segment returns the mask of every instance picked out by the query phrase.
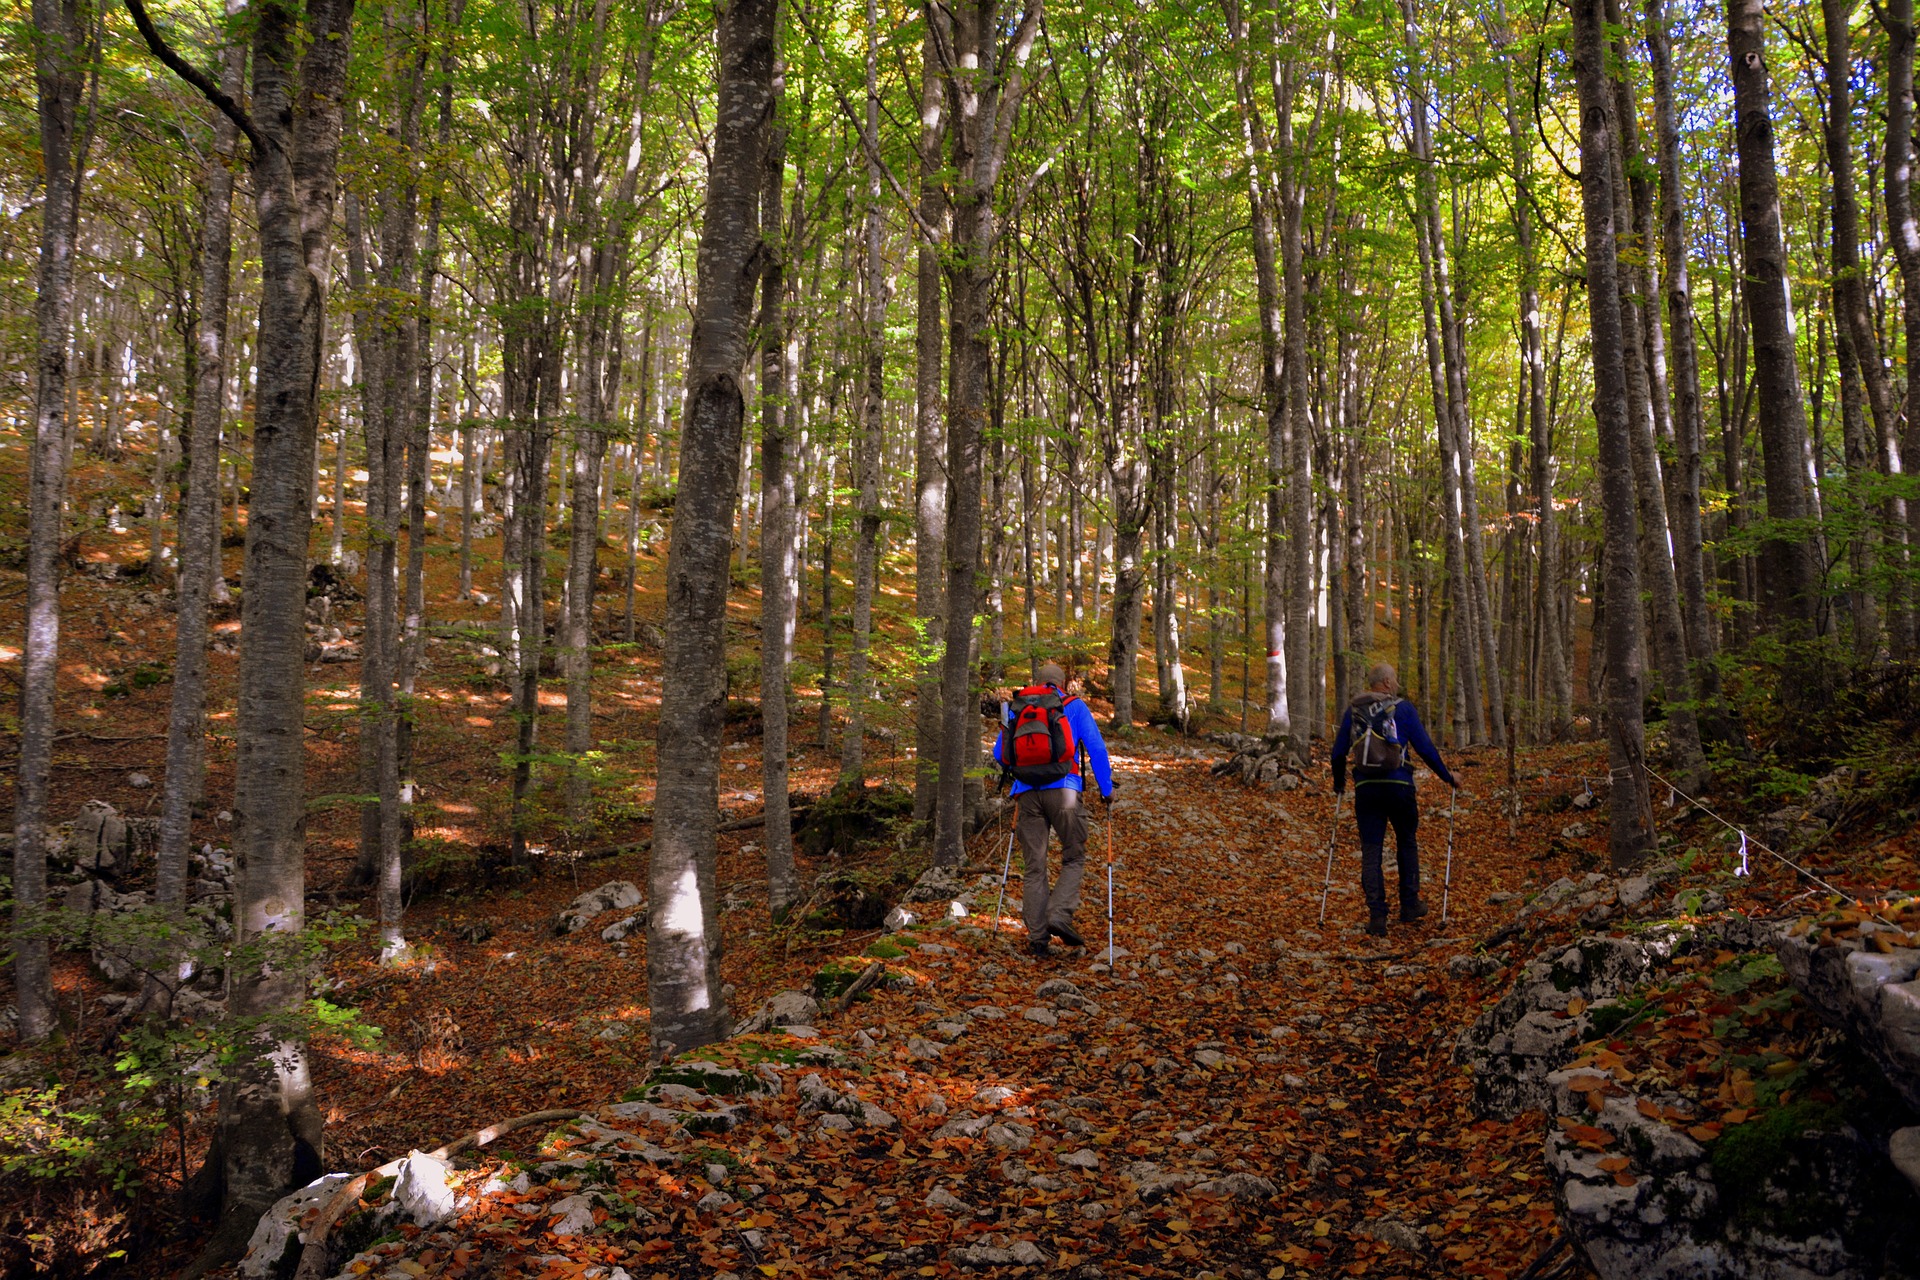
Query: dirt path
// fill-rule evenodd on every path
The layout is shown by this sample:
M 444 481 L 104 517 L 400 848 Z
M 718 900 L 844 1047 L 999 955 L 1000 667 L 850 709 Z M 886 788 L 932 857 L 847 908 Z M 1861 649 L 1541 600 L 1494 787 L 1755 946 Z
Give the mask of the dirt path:
M 1497 992 L 1501 981 L 1453 975 L 1447 964 L 1502 918 L 1490 896 L 1515 893 L 1542 868 L 1506 837 L 1489 801 L 1471 798 L 1460 814 L 1450 923 L 1437 923 L 1446 825 L 1430 811 L 1423 829 L 1434 917 L 1377 941 L 1363 936 L 1354 838 L 1343 829 L 1327 925 L 1317 925 L 1331 796 L 1254 791 L 1210 777 L 1205 761 L 1134 748 L 1115 761 L 1124 780 L 1115 814 L 1118 964 L 1112 973 L 1080 956 L 1037 961 L 1020 952 L 1011 907 L 998 933 L 981 917 L 893 936 L 909 950 L 888 965 L 912 981 L 819 1022 L 819 1038 L 774 1033 L 728 1043 L 705 1056 L 769 1082 L 729 1131 L 692 1135 L 639 1103 L 597 1109 L 599 1129 L 557 1134 L 455 1179 L 493 1188 L 456 1222 L 385 1246 L 408 1259 L 362 1258 L 365 1270 L 384 1275 L 401 1259 L 447 1275 L 511 1274 L 747 1275 L 1074 1274 L 1085 1276 L 1518 1275 L 1553 1235 L 1553 1199 L 1540 1166 L 1538 1120 L 1496 1125 L 1470 1117 L 1468 1082 L 1449 1059 L 1454 1036 Z M 1104 936 L 1106 832 L 1096 825 L 1080 928 Z M 976 906 L 990 914 L 1005 828 L 975 842 Z M 694 1074 L 689 1091 L 650 1094 L 662 1106 L 715 1111 L 727 1086 Z M 594 1222 L 555 1236 L 582 1203 Z M 647 1164 L 641 1146 L 679 1158 Z

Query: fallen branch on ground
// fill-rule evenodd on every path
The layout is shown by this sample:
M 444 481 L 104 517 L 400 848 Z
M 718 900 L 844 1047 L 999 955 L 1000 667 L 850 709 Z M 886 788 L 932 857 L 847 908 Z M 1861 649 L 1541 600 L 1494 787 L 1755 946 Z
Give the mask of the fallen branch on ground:
M 328 1273 L 326 1262 L 326 1241 L 337 1221 L 368 1187 L 380 1179 L 397 1174 L 406 1157 L 401 1157 L 359 1175 L 342 1185 L 322 1207 L 312 1226 L 306 1229 L 306 1241 L 294 1280 L 322 1280 Z M 470 1148 L 482 1147 L 511 1132 L 538 1124 L 573 1120 L 586 1113 L 576 1109 L 564 1108 L 530 1113 L 484 1127 L 426 1153 L 431 1158 L 445 1160 Z
M 856 997 L 877 982 L 885 967 L 884 962 L 876 960 L 871 962 L 835 1002 L 829 1013 L 836 1015 L 846 1012 Z
M 579 861 L 594 861 L 648 851 L 653 841 L 650 837 L 644 840 L 583 851 L 573 856 Z M 717 835 L 752 829 L 764 825 L 766 814 L 762 813 L 724 823 L 715 828 Z M 789 811 L 793 819 L 802 818 L 809 810 L 811 806 L 798 806 Z

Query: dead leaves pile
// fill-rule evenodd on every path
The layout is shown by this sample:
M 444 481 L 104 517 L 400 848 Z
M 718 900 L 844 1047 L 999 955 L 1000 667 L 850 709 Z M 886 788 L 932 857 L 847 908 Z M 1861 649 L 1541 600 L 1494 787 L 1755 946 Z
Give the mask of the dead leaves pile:
M 838 1058 L 824 1066 L 813 1043 L 768 1035 L 713 1047 L 699 1055 L 781 1080 L 725 1133 L 646 1132 L 645 1141 L 675 1158 L 655 1164 L 614 1144 L 584 1155 L 577 1130 L 510 1153 L 492 1150 L 464 1178 L 472 1205 L 448 1228 L 422 1233 L 405 1228 L 355 1264 L 367 1274 L 647 1276 L 1065 1274 L 1089 1276 L 1516 1275 L 1551 1234 L 1554 1212 L 1535 1118 L 1505 1124 L 1471 1119 L 1469 1083 L 1449 1061 L 1452 1040 L 1501 984 L 1450 976 L 1445 961 L 1496 922 L 1489 894 L 1520 891 L 1540 867 L 1507 842 L 1504 816 L 1465 809 L 1457 826 L 1451 919 L 1400 927 L 1378 947 L 1364 937 L 1351 833 L 1343 830 L 1328 923 L 1317 925 L 1331 797 L 1301 792 L 1269 797 L 1211 779 L 1203 762 L 1137 750 L 1119 763 L 1125 782 L 1113 824 L 1117 965 L 1112 973 L 1080 956 L 1036 963 L 1020 953 L 1015 916 L 952 922 L 902 936 L 909 953 L 889 966 L 913 981 L 860 1002 L 821 1030 Z M 1107 834 L 1096 825 L 1079 927 L 1104 943 Z M 857 1105 L 829 1125 L 800 1082 L 807 1077 Z M 1430 891 L 1445 849 L 1426 844 Z M 991 833 L 974 856 L 982 866 L 1000 853 Z M 632 1132 L 637 1122 L 600 1111 L 601 1124 Z

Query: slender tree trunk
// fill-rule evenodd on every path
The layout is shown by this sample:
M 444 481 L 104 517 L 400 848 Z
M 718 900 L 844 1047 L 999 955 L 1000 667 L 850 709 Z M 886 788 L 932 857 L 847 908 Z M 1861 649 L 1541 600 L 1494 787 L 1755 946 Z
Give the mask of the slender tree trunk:
M 1743 241 L 1743 268 L 1757 386 L 1769 529 L 1761 548 L 1768 616 L 1779 620 L 1787 636 L 1810 636 L 1817 622 L 1819 573 L 1813 531 L 1799 524 L 1816 514 L 1809 492 L 1807 467 L 1808 429 L 1794 347 L 1788 262 L 1784 245 L 1770 111 L 1769 73 L 1765 64 L 1765 22 L 1761 0 L 1728 0 L 1727 14 Z
M 225 115 L 215 113 L 213 145 L 204 172 L 199 243 L 200 265 L 194 397 L 186 438 L 186 482 L 180 523 L 175 666 L 172 686 L 155 895 L 157 905 L 184 907 L 193 805 L 202 793 L 209 594 L 219 555 L 219 455 L 227 366 L 227 331 L 232 231 L 233 163 L 239 130 Z M 222 91 L 237 102 L 244 88 L 247 47 L 236 39 L 223 53 Z
M 923 628 L 921 639 L 926 648 L 918 668 L 915 722 L 916 746 L 914 815 L 917 822 L 931 820 L 935 805 L 941 729 L 941 681 L 937 647 L 944 637 L 944 580 L 947 480 L 944 469 L 944 429 L 940 389 L 944 338 L 941 317 L 941 270 L 938 249 L 922 237 L 917 246 L 915 406 L 915 613 Z M 929 229 L 942 230 L 946 220 L 945 193 L 939 182 L 946 102 L 935 33 L 929 30 L 922 47 L 919 216 Z
M 1502 62 L 1511 161 L 1516 189 L 1514 216 L 1521 282 L 1520 321 L 1527 431 L 1530 448 L 1529 480 L 1535 521 L 1534 541 L 1540 564 L 1539 599 L 1549 601 L 1555 580 L 1551 575 L 1558 557 L 1559 521 L 1552 494 L 1551 420 L 1547 401 L 1547 376 L 1532 201 L 1532 151 L 1510 61 Z M 1538 664 L 1544 692 L 1543 720 L 1547 738 L 1557 738 L 1571 718 L 1571 681 L 1568 661 L 1556 626 L 1540 629 Z M 1698 490 L 1696 454 L 1695 496 Z
M 1265 634 L 1267 647 L 1267 738 L 1293 740 L 1289 689 L 1298 681 L 1289 679 L 1288 619 L 1285 590 L 1287 557 L 1284 488 L 1290 461 L 1286 421 L 1288 411 L 1283 337 L 1285 305 L 1278 266 L 1270 151 L 1265 124 L 1252 90 L 1248 28 L 1238 0 L 1223 0 L 1226 22 L 1233 45 L 1236 98 L 1242 118 L 1243 146 L 1248 163 L 1249 199 L 1260 327 L 1260 407 L 1266 426 Z
M 1913 352 L 1920 351 L 1920 221 L 1916 220 L 1912 197 L 1915 35 L 1912 0 L 1893 0 L 1875 11 L 1887 33 L 1886 59 L 1887 73 L 1885 155 L 1883 175 L 1888 222 L 1888 235 L 1900 270 L 1905 351 L 1909 352 L 1905 402 L 1879 426 L 1880 466 L 1888 479 L 1903 475 L 1903 458 L 1920 454 L 1920 378 L 1913 377 Z M 1920 503 L 1889 498 L 1889 521 L 1905 520 L 1906 556 L 1920 543 Z M 1909 583 L 1900 604 L 1908 657 L 1920 646 L 1920 598 Z M 1904 417 L 1906 438 L 1901 440 L 1898 423 Z
M 648 988 L 654 1051 L 663 1056 L 725 1037 L 731 1028 L 719 970 L 721 947 L 716 883 L 718 779 L 726 694 L 725 637 L 732 513 L 738 488 L 745 401 L 740 374 L 746 362 L 755 288 L 761 283 L 761 203 L 765 152 L 772 123 L 776 0 L 735 0 L 718 19 L 718 97 L 708 187 L 698 255 L 698 294 L 688 361 L 688 403 L 681 444 L 680 475 L 667 563 L 666 667 L 678 675 L 662 687 L 656 760 L 660 761 L 649 877 Z
M 13 893 L 14 901 L 13 969 L 20 1040 L 30 1043 L 47 1038 L 55 1027 L 48 940 L 38 931 L 47 896 L 46 845 L 47 806 L 54 738 L 60 619 L 59 596 L 69 416 L 67 407 L 79 183 L 74 136 L 85 69 L 83 8 L 79 0 L 34 0 L 35 61 L 43 183 L 40 254 L 37 273 L 35 419 L 29 479 L 27 581 L 14 823 Z
M 1676 464 L 1670 481 L 1673 554 L 1684 615 L 1687 652 L 1690 658 L 1702 736 L 1708 740 L 1737 746 L 1743 736 L 1722 702 L 1716 657 L 1719 643 L 1709 609 L 1701 492 L 1701 479 L 1705 432 L 1680 171 L 1680 140 L 1674 96 L 1672 61 L 1662 0 L 1646 0 L 1646 42 L 1652 75 L 1660 189 L 1660 217 L 1666 273 L 1664 281 L 1672 362 L 1671 379 Z
M 1573 0 L 1574 59 L 1581 118 L 1581 181 L 1595 384 L 1594 399 L 1605 524 L 1606 618 L 1604 637 L 1611 786 L 1610 855 L 1617 871 L 1637 865 L 1651 850 L 1653 835 L 1643 760 L 1642 669 L 1633 462 L 1617 259 L 1616 211 L 1626 203 L 1613 189 L 1614 103 L 1607 77 L 1604 0 Z
M 880 490 L 885 410 L 884 328 L 889 289 L 882 262 L 881 173 L 876 153 L 868 154 L 863 267 L 866 308 L 862 333 L 863 382 L 861 426 L 855 438 L 854 459 L 859 502 L 848 697 L 849 724 L 842 743 L 841 786 L 852 788 L 865 787 L 864 753 L 873 603 L 876 588 L 882 515 Z M 878 0 L 868 0 L 868 39 L 866 63 L 866 131 L 869 138 L 878 137 L 879 105 L 877 82 Z
M 947 539 L 946 645 L 942 663 L 942 725 L 934 854 L 937 864 L 956 867 L 964 858 L 966 767 L 978 748 L 978 712 L 973 700 L 974 609 L 978 594 L 981 534 L 981 446 L 986 414 L 990 362 L 989 323 L 999 271 L 995 253 L 998 231 L 994 198 L 1013 135 L 1013 125 L 1025 87 L 1024 68 L 1038 29 L 1043 0 L 1031 0 L 1002 46 L 1002 16 L 996 0 L 970 0 L 955 12 L 949 79 L 951 99 L 957 107 L 950 135 L 954 192 L 952 202 L 952 268 L 947 272 L 951 314 L 951 375 L 947 441 L 950 500 Z
M 797 360 L 789 361 L 785 299 L 788 244 L 782 213 L 787 125 L 782 118 L 770 138 L 762 179 L 761 222 L 764 249 L 758 325 L 761 345 L 761 517 L 760 540 L 761 614 L 761 709 L 766 861 L 769 885 L 769 907 L 776 922 L 783 921 L 801 896 L 794 863 L 792 822 L 789 804 L 789 671 L 795 633 L 796 565 L 795 516 L 797 496 L 796 473 L 790 450 L 792 422 L 797 418 Z M 804 188 L 797 184 L 793 199 L 796 224 L 804 208 Z M 784 85 L 775 80 L 776 112 L 785 112 Z
M 1291 70 L 1276 60 L 1273 67 L 1276 142 L 1281 210 L 1281 262 L 1285 391 L 1280 446 L 1285 455 L 1286 557 L 1285 649 L 1287 675 L 1288 733 L 1295 759 L 1306 762 L 1314 723 L 1313 690 L 1323 682 L 1322 667 L 1311 660 L 1315 595 L 1312 448 L 1308 373 L 1308 344 L 1302 235 L 1306 196 L 1306 158 L 1301 156 L 1292 125 L 1295 96 Z
M 1651 334 L 1659 325 L 1651 267 L 1652 202 L 1637 141 L 1635 96 L 1623 70 L 1610 77 L 1615 97 L 1612 191 L 1617 202 L 1615 229 L 1625 228 L 1632 241 L 1631 261 L 1619 269 L 1621 327 L 1627 346 L 1622 353 L 1629 394 L 1628 415 L 1641 539 L 1642 585 L 1651 618 L 1652 648 L 1665 705 L 1672 766 L 1682 787 L 1692 792 L 1704 782 L 1705 770 L 1694 708 L 1656 432 L 1666 398 L 1659 367 L 1661 346 Z M 1623 38 L 1610 41 L 1617 64 L 1624 66 L 1626 47 Z M 1616 0 L 1606 0 L 1610 30 L 1616 15 Z

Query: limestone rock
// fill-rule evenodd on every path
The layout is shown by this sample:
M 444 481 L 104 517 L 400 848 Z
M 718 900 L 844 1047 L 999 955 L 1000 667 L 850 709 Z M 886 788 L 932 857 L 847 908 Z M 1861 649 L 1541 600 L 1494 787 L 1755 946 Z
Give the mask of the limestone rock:
M 1889 1156 L 1895 1166 L 1912 1185 L 1916 1193 L 1920 1195 L 1920 1126 L 1902 1128 L 1892 1135 L 1889 1145 Z
M 393 1200 L 416 1225 L 427 1229 L 452 1217 L 456 1211 L 455 1195 L 446 1182 L 451 1166 L 446 1162 L 415 1149 L 402 1163 L 392 1192 Z
M 944 902 L 959 898 L 968 891 L 966 884 L 957 868 L 934 866 L 924 871 L 901 899 L 903 904 Z
M 972 1214 L 973 1206 L 959 1199 L 942 1187 L 936 1186 L 926 1198 L 924 1202 L 927 1208 L 942 1210 L 951 1213 Z
M 554 1236 L 561 1237 L 585 1234 L 593 1230 L 593 1203 L 590 1196 L 583 1194 L 575 1194 L 554 1202 L 547 1207 L 554 1220 L 548 1229 Z
M 64 846 L 64 856 L 72 860 L 79 869 L 94 875 L 116 878 L 131 868 L 135 846 L 128 824 L 112 804 L 95 798 L 84 803 L 72 824 Z
M 734 1034 L 739 1035 L 760 1033 L 777 1028 L 800 1026 L 812 1026 L 823 1013 L 819 1002 L 807 992 L 796 990 L 787 990 L 775 994 L 762 1003 L 755 1013 L 735 1026 Z
M 305 1187 L 282 1198 L 262 1216 L 250 1239 L 246 1253 L 239 1265 L 240 1274 L 252 1280 L 261 1280 L 281 1274 L 291 1266 L 290 1254 L 297 1260 L 298 1249 L 307 1242 L 303 1228 L 310 1214 L 315 1214 L 352 1175 L 345 1173 L 327 1174 Z
M 1637 986 L 1691 940 L 1692 933 L 1681 930 L 1653 930 L 1633 938 L 1590 936 L 1531 960 L 1507 994 L 1460 1035 L 1455 1047 L 1455 1062 L 1472 1064 L 1474 1079 L 1474 1107 L 1480 1115 L 1509 1119 L 1528 1109 L 1543 1109 L 1549 1100 L 1546 1076 L 1566 1063 L 1573 1047 L 1588 1037 L 1591 1012 L 1561 1018 L 1576 997 L 1588 1003 L 1615 998 Z
M 638 887 L 629 880 L 611 881 L 577 896 L 570 904 L 555 914 L 552 928 L 555 935 L 571 934 L 586 928 L 596 916 L 606 911 L 619 910 L 640 906 L 645 899 Z
M 1394 1248 L 1407 1252 L 1425 1255 L 1429 1250 L 1429 1242 L 1419 1228 L 1401 1219 L 1390 1216 L 1385 1216 L 1361 1224 L 1357 1229 L 1358 1233 L 1380 1241 Z
M 1898 947 L 1886 953 L 1868 949 L 1866 936 L 1854 935 L 1828 945 L 1820 945 L 1811 931 L 1802 936 L 1780 935 L 1775 950 L 1791 981 L 1824 1020 L 1842 1030 L 1869 1055 L 1910 1106 L 1920 1109 L 1920 950 Z

